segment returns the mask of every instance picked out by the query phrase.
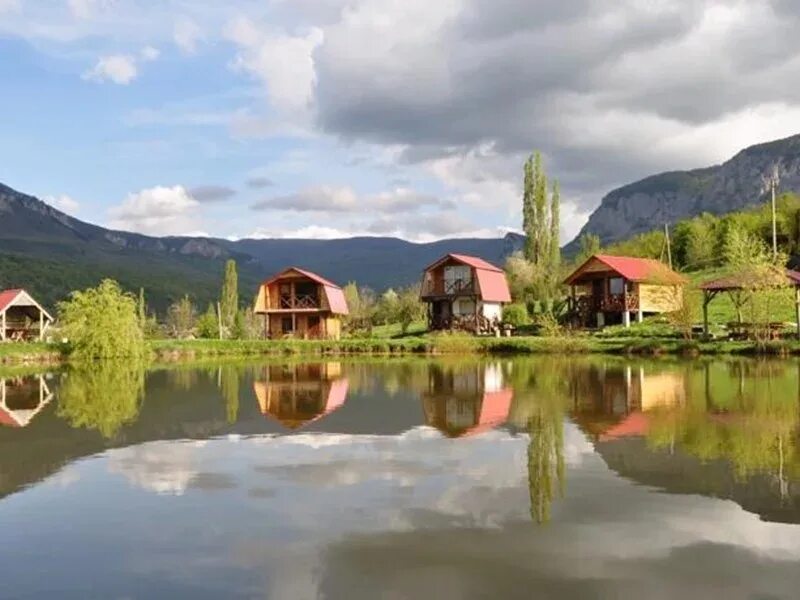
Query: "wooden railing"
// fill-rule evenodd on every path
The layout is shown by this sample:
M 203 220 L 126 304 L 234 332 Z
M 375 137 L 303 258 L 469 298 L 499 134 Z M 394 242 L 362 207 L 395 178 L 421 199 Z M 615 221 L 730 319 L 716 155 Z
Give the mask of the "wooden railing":
M 316 295 L 301 295 L 297 296 L 283 295 L 280 298 L 280 309 L 317 309 L 321 307 L 319 299 Z
M 637 294 L 612 294 L 602 299 L 600 303 L 600 307 L 602 311 L 611 312 L 633 311 L 638 310 L 639 304 L 639 299 Z
M 470 295 L 475 293 L 476 288 L 474 279 L 468 279 L 443 280 L 435 281 L 427 281 L 423 287 L 423 296 L 441 296 Z

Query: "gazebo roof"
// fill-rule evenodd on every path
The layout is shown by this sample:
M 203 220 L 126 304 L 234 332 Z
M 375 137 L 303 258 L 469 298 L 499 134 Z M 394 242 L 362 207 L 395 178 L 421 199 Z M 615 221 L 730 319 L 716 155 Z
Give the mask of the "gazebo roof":
M 753 280 L 754 274 L 747 271 L 708 281 L 703 283 L 699 286 L 701 290 L 713 292 L 716 291 L 720 292 L 746 289 Z M 788 269 L 785 272 L 788 286 L 800 287 L 800 272 Z

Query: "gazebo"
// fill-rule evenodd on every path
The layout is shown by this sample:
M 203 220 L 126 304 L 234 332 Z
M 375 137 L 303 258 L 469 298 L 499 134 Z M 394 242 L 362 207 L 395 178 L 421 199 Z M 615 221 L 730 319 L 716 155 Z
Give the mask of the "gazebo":
M 22 289 L 12 289 L 8 290 L 0 290 L 0 341 L 9 341 L 26 340 L 36 338 L 42 340 L 47 327 L 53 322 L 53 318 L 29 293 Z
M 745 272 L 705 282 L 699 286 L 703 294 L 703 332 L 706 337 L 709 333 L 708 306 L 718 294 L 725 292 L 730 294 L 738 308 L 742 303 L 738 296 L 752 285 L 754 274 Z M 795 289 L 795 318 L 798 336 L 800 337 L 800 272 L 785 268 L 786 285 Z

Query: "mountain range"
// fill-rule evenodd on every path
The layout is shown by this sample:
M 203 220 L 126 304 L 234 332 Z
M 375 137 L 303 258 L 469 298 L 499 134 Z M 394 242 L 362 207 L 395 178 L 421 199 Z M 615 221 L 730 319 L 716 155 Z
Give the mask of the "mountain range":
M 233 258 L 238 263 L 241 297 L 255 293 L 259 281 L 288 266 L 303 266 L 343 285 L 351 280 L 378 291 L 410 284 L 419 280 L 423 268 L 448 252 L 473 254 L 500 265 L 513 251 L 522 247 L 524 238 L 513 233 L 496 239 L 449 239 L 420 244 L 394 238 L 368 237 L 328 240 L 282 239 L 254 239 L 232 240 L 192 237 L 155 237 L 106 229 L 74 218 L 33 197 L 0 184 L 0 288 L 25 287 L 49 307 L 66 297 L 70 291 L 90 286 L 107 277 L 118 279 L 124 288 L 134 291 L 144 287 L 151 307 L 161 312 L 174 300 L 188 293 L 201 309 L 217 298 L 226 259 Z
M 421 244 L 394 238 L 369 237 L 329 240 L 291 239 L 244 239 L 236 241 L 196 237 L 156 237 L 111 230 L 76 219 L 39 200 L 0 184 L 0 288 L 26 287 L 50 307 L 74 290 L 94 285 L 105 276 L 117 279 L 127 290 L 145 289 L 150 306 L 160 311 L 185 294 L 189 294 L 201 309 L 217 297 L 225 260 L 233 257 L 239 266 L 242 299 L 255 292 L 258 282 L 287 266 L 296 265 L 315 271 L 342 285 L 352 280 L 378 291 L 415 283 L 423 268 L 447 252 L 473 254 L 497 264 L 524 245 L 524 237 L 513 233 L 497 239 L 449 239 Z M 717 214 L 738 210 L 763 201 L 769 189 L 762 178 L 776 167 L 780 176 L 779 190 L 800 192 L 800 134 L 785 139 L 749 147 L 721 165 L 687 171 L 675 171 L 654 175 L 607 193 L 580 233 L 597 234 L 604 245 L 705 212 Z M 578 237 L 564 248 L 568 256 L 577 251 Z
M 702 213 L 721 214 L 743 209 L 765 201 L 769 186 L 764 180 L 777 166 L 780 192 L 800 192 L 800 134 L 784 139 L 752 146 L 741 151 L 723 164 L 687 171 L 673 171 L 654 175 L 611 191 L 602 200 L 598 208 L 593 212 L 577 238 L 564 248 L 568 253 L 577 250 L 579 237 L 586 233 L 598 235 L 603 245 L 622 240 Z

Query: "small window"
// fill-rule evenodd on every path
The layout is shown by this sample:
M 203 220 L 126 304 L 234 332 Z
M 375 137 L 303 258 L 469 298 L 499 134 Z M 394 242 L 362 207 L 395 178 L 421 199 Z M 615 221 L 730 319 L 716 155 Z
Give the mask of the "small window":
M 611 295 L 622 295 L 624 292 L 624 280 L 621 278 L 612 278 L 609 282 L 609 291 Z
M 293 332 L 293 322 L 291 317 L 283 317 L 281 323 L 282 333 L 287 334 Z

